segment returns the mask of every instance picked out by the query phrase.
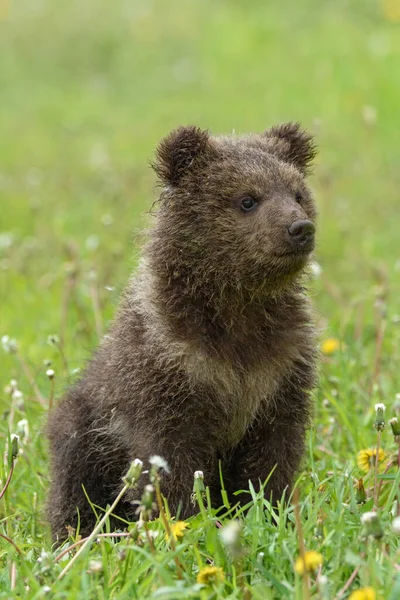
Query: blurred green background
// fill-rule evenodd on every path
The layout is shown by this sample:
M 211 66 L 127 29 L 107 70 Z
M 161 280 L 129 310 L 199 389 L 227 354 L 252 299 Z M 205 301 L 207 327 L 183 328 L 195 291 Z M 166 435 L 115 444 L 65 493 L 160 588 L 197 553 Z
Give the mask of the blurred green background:
M 61 334 L 71 367 L 77 367 L 96 342 L 93 305 L 93 271 L 104 325 L 111 318 L 118 294 L 135 263 L 131 256 L 146 218 L 142 216 L 156 198 L 155 179 L 148 165 L 158 140 L 176 125 L 194 123 L 215 132 L 260 131 L 280 121 L 298 120 L 315 133 L 320 152 L 312 181 L 320 212 L 317 257 L 323 273 L 313 286 L 322 326 L 337 334 L 361 314 L 372 316 L 377 287 L 391 293 L 393 313 L 400 312 L 399 197 L 400 12 L 398 0 L 304 0 L 300 2 L 227 0 L 123 1 L 0 0 L 0 272 L 1 276 L 0 333 L 17 338 L 22 352 L 40 375 L 43 358 L 58 358 L 45 343 L 48 334 Z M 2 355 L 1 384 L 17 373 L 14 358 Z M 67 296 L 70 283 L 75 295 Z

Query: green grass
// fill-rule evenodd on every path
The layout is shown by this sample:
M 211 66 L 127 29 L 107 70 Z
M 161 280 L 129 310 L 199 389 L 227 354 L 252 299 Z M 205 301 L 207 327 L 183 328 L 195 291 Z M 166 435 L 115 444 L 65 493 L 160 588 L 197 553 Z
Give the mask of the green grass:
M 261 130 L 279 121 L 299 120 L 316 133 L 320 151 L 313 181 L 320 213 L 317 258 L 323 273 L 309 284 L 319 317 L 321 339 L 332 337 L 342 340 L 342 349 L 324 359 L 315 400 L 315 418 L 302 471 L 299 475 L 301 516 L 306 549 L 320 552 L 324 560 L 321 573 L 328 579 L 324 589 L 315 573 L 310 577 L 312 598 L 334 598 L 358 568 L 342 599 L 359 587 L 372 586 L 383 600 L 400 598 L 399 539 L 391 530 L 400 478 L 396 467 L 390 468 L 380 496 L 380 518 L 384 533 L 382 540 L 365 539 L 359 515 L 372 507 L 373 474 L 366 475 L 368 503 L 356 505 L 354 482 L 361 474 L 356 461 L 357 451 L 376 445 L 374 403 L 385 402 L 388 418 L 395 414 L 395 394 L 400 392 L 400 269 L 398 216 L 400 180 L 398 165 L 400 24 L 389 19 L 379 0 L 305 0 L 301 2 L 226 0 L 132 2 L 19 0 L 7 11 L 7 0 L 0 1 L 0 333 L 18 339 L 18 355 L 0 354 L 0 448 L 5 454 L 0 469 L 1 489 L 9 472 L 8 433 L 21 432 L 20 449 L 10 486 L 0 502 L 0 533 L 11 538 L 21 551 L 20 557 L 12 545 L 0 537 L 0 598 L 157 598 L 161 599 L 196 598 L 305 598 L 302 579 L 293 568 L 299 553 L 299 533 L 290 504 L 272 513 L 256 493 L 248 516 L 241 515 L 240 551 L 230 552 L 222 540 L 213 515 L 207 508 L 191 521 L 173 553 L 161 522 L 153 522 L 155 556 L 144 533 L 118 542 L 104 537 L 59 582 L 56 578 L 71 556 L 56 564 L 43 511 L 49 475 L 44 429 L 48 409 L 41 407 L 17 356 L 29 367 L 46 403 L 51 391 L 44 360 L 52 360 L 58 397 L 97 343 L 93 290 L 98 292 L 102 328 L 111 320 L 119 293 L 134 266 L 141 232 L 149 218 L 143 215 L 155 198 L 154 177 L 147 165 L 159 138 L 178 124 L 194 123 L 216 132 Z M 196 584 L 197 573 L 211 562 L 224 570 L 225 581 L 209 588 Z M 382 434 L 382 447 L 391 455 L 397 450 L 389 425 Z M 24 398 L 12 400 L 7 385 L 15 378 Z M 63 352 L 47 341 L 54 333 L 63 340 Z M 225 526 L 236 513 L 220 519 Z M 181 580 L 174 558 L 181 564 Z

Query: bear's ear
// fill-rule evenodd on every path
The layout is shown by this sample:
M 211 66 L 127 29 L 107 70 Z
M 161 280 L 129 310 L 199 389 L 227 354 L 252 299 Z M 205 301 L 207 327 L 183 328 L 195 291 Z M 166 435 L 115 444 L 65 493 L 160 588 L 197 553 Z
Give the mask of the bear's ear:
M 202 162 L 209 154 L 211 149 L 208 132 L 197 127 L 193 126 L 181 126 L 173 131 L 160 142 L 156 152 L 156 161 L 151 165 L 163 184 L 177 186 L 185 173 L 193 166 Z
M 303 129 L 299 123 L 290 123 L 274 126 L 264 133 L 268 140 L 269 151 L 280 159 L 293 165 L 301 172 L 305 175 L 309 172 L 312 162 L 316 155 L 316 148 L 313 137 L 308 132 Z

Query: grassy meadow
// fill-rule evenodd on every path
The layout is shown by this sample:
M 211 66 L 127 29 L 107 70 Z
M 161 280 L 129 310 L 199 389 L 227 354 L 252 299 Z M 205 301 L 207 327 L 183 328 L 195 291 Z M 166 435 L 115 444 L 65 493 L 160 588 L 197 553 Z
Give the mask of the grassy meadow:
M 398 516 L 400 509 L 399 436 L 396 441 L 388 421 L 400 412 L 400 257 L 399 247 L 400 7 L 398 0 L 302 0 L 296 3 L 274 0 L 152 0 L 95 0 L 0 0 L 0 336 L 4 336 L 0 359 L 0 598 L 151 599 L 312 599 L 393 600 L 400 598 L 400 538 Z M 323 356 L 319 386 L 315 394 L 315 416 L 298 485 L 298 498 L 274 511 L 255 490 L 252 505 L 246 516 L 227 508 L 218 521 L 198 491 L 199 515 L 182 525 L 169 519 L 152 521 L 120 538 L 101 536 L 70 565 L 75 550 L 60 556 L 60 550 L 52 547 L 43 509 L 49 482 L 45 425 L 49 406 L 77 375 L 113 315 L 119 294 L 136 263 L 143 230 L 152 219 L 147 213 L 158 193 L 149 163 L 158 140 L 177 124 L 197 124 L 214 132 L 259 131 L 286 120 L 298 120 L 315 133 L 320 151 L 312 180 L 319 210 L 317 266 L 309 287 L 316 306 Z M 385 403 L 384 428 L 377 422 L 375 403 Z M 11 441 L 11 434 L 19 434 L 19 449 Z

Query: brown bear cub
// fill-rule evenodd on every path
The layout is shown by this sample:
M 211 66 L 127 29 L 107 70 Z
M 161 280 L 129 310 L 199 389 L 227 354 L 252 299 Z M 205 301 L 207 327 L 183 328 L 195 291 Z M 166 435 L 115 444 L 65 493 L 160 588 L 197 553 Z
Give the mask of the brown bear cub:
M 258 488 L 271 474 L 264 495 L 276 502 L 289 487 L 301 460 L 310 412 L 310 392 L 314 384 L 316 349 L 310 308 L 301 277 L 313 250 L 316 210 L 306 177 L 316 152 L 312 138 L 298 124 L 288 123 L 251 135 L 214 136 L 196 127 L 181 127 L 169 134 L 159 145 L 154 167 L 162 186 L 156 217 L 137 272 L 127 287 L 114 322 L 81 379 L 67 393 L 51 416 L 49 426 L 52 462 L 52 484 L 48 508 L 54 539 L 65 540 L 68 524 L 87 534 L 97 521 L 86 495 L 93 504 L 103 507 L 112 503 L 123 484 L 121 480 L 133 459 L 142 459 L 146 470 L 150 455 L 160 455 L 167 461 L 171 472 L 162 474 L 162 493 L 167 497 L 171 513 L 186 518 L 196 510 L 191 501 L 194 471 L 202 470 L 215 507 L 221 506 L 219 467 L 220 463 L 226 489 L 236 502 L 235 491 L 249 489 L 249 480 Z M 138 488 L 120 502 L 117 515 L 133 520 L 146 478 L 143 474 Z M 122 526 L 117 519 L 112 526 Z

